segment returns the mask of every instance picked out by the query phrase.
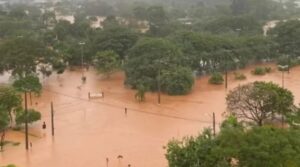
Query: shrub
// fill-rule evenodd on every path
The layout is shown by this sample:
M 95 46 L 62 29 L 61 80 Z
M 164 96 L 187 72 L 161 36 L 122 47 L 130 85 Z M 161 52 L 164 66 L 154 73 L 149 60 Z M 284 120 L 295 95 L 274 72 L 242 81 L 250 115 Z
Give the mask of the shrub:
M 252 72 L 252 74 L 257 75 L 265 75 L 266 73 L 266 69 L 262 67 L 256 67 Z
M 182 95 L 186 94 L 190 92 L 194 83 L 194 79 L 192 71 L 190 69 L 183 67 L 177 67 L 176 69 L 168 71 L 163 71 L 162 74 L 161 78 L 162 84 L 161 86 L 162 90 L 170 95 Z
M 32 123 L 41 119 L 41 113 L 32 109 L 29 109 L 28 112 L 27 117 L 28 123 Z M 16 116 L 16 123 L 17 125 L 21 125 L 21 124 L 25 123 L 25 111 L 23 110 L 21 111 L 19 111 Z
M 220 73 L 213 73 L 210 78 L 209 81 L 210 84 L 214 84 L 217 85 L 223 84 L 224 80 L 222 74 Z
M 244 74 L 236 72 L 234 74 L 236 80 L 245 80 L 247 78 Z

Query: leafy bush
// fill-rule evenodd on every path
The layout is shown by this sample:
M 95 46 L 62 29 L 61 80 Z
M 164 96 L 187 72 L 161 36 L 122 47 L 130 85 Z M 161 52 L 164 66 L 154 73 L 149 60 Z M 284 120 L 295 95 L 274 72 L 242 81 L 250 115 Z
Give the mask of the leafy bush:
M 187 68 L 183 67 L 177 67 L 176 69 L 168 71 L 163 71 L 163 73 L 161 77 L 162 83 L 162 90 L 170 95 L 180 95 L 187 94 L 191 90 L 194 83 L 194 78 L 191 70 Z
M 209 81 L 210 84 L 214 84 L 217 85 L 223 84 L 224 80 L 222 74 L 220 73 L 213 73 L 210 78 Z
M 270 67 L 256 67 L 252 72 L 252 74 L 257 75 L 266 75 L 264 74 L 268 73 L 272 72 L 272 68 Z
M 236 72 L 234 74 L 236 80 L 245 80 L 247 78 L 244 74 Z
M 252 72 L 252 74 L 257 75 L 265 75 L 266 73 L 266 68 L 260 67 L 256 67 Z
M 41 119 L 41 113 L 32 109 L 29 109 L 28 111 L 27 118 L 28 116 L 27 120 L 28 118 L 28 123 L 32 123 Z M 19 125 L 25 123 L 25 112 L 26 111 L 22 110 L 18 112 L 16 116 L 16 121 L 17 125 Z

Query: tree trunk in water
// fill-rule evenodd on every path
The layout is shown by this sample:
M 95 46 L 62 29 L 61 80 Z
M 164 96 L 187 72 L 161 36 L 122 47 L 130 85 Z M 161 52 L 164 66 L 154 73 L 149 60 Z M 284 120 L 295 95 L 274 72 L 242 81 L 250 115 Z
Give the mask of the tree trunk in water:
M 2 153 L 4 145 L 5 134 L 5 130 L 3 130 L 0 141 L 0 150 Z
M 29 93 L 30 99 L 30 105 L 32 105 L 32 93 L 31 92 Z

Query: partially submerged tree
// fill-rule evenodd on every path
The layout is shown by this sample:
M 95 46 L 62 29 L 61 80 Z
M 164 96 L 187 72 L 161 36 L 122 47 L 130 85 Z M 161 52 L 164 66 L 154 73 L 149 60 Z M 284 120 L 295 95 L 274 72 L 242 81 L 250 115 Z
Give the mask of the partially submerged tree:
M 119 67 L 120 67 L 120 59 L 118 55 L 113 51 L 104 51 L 102 52 L 97 52 L 97 53 L 94 59 L 94 65 L 97 71 L 103 74 L 108 78 L 109 78 L 112 73 Z
M 32 93 L 34 93 L 36 95 L 40 95 L 40 94 L 42 90 L 42 86 L 38 77 L 33 75 L 29 75 L 23 78 L 18 78 L 18 79 L 14 81 L 13 86 L 18 92 L 27 93 L 29 93 L 30 101 L 31 105 L 32 103 Z
M 188 93 L 191 91 L 193 84 L 194 86 L 194 81 L 193 72 L 188 68 L 182 67 L 178 66 L 180 67 L 174 67 L 174 69 L 172 70 L 166 71 L 162 71 L 162 74 L 159 79 L 161 80 L 161 88 L 162 90 L 170 95 L 183 95 Z
M 237 87 L 228 94 L 226 99 L 227 101 L 227 105 L 228 111 L 237 117 L 248 122 L 253 122 L 259 126 L 262 126 L 266 120 L 272 120 L 276 114 L 285 115 L 291 112 L 294 106 L 294 98 L 292 94 L 289 90 L 282 88 L 277 85 L 272 83 L 262 82 L 255 82 L 251 83 Z
M 3 108 L 5 107 L 0 106 L 0 152 L 3 151 L 4 142 L 5 138 L 6 129 L 8 128 L 10 122 L 9 113 Z
M 1 146 L 0 151 L 4 150 L 3 149 L 5 137 L 5 133 L 10 124 L 11 126 L 13 122 L 13 115 L 14 115 L 16 110 L 21 107 L 21 98 L 13 88 L 6 86 L 0 86 L 0 148 Z
M 153 91 L 158 89 L 158 84 L 157 79 L 159 75 L 164 71 L 169 71 L 168 72 L 172 71 L 175 67 L 181 66 L 184 64 L 182 55 L 179 49 L 173 44 L 169 41 L 164 39 L 151 38 L 147 38 L 139 41 L 131 50 L 127 60 L 124 67 L 125 69 L 126 79 L 125 83 L 133 87 L 133 88 L 137 88 L 140 80 L 146 78 L 148 88 Z
M 12 87 L 6 86 L 0 86 L 0 101 L 1 111 L 7 113 L 10 119 L 10 121 L 8 122 L 12 123 L 13 119 L 13 113 L 17 108 L 21 107 L 22 98 L 21 100 L 21 98 L 16 91 Z
M 0 60 L 1 58 L 0 67 L 0 72 L 11 71 L 13 76 L 16 76 L 20 78 L 37 73 L 37 69 L 38 65 L 43 64 L 52 64 L 52 61 L 55 60 L 56 56 L 55 52 L 45 46 L 40 42 L 36 40 L 25 37 L 21 37 L 14 39 L 8 40 L 3 43 L 0 48 Z
M 41 119 L 41 113 L 33 109 L 29 109 L 27 112 L 27 121 L 28 123 L 32 123 L 37 121 Z M 18 112 L 16 116 L 16 124 L 19 125 L 26 123 L 26 115 L 24 110 L 22 110 Z

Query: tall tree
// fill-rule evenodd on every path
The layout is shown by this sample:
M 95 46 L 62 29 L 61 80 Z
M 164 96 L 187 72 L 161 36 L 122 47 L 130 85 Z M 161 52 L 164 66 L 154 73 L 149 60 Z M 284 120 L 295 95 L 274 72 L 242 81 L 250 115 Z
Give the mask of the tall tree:
M 184 63 L 184 59 L 180 50 L 171 42 L 167 40 L 158 38 L 147 38 L 141 40 L 131 49 L 127 60 L 126 60 L 124 68 L 125 68 L 126 79 L 125 83 L 135 88 L 140 84 L 142 79 L 143 80 L 142 84 L 147 87 L 151 90 L 158 90 L 161 81 L 162 91 L 166 92 L 170 94 L 184 94 L 188 92 L 191 88 L 193 81 L 190 70 L 183 68 L 186 64 Z M 179 82 L 174 83 L 173 80 L 177 80 Z M 175 90 L 176 88 L 180 88 L 179 90 Z
M 6 86 L 0 86 L 0 151 L 4 150 L 3 149 L 5 137 L 5 133 L 7 129 L 13 122 L 13 112 L 17 110 L 17 109 L 21 107 L 21 98 L 13 88 Z
M 21 78 L 33 74 L 37 73 L 37 69 L 38 65 L 43 64 L 51 64 L 53 60 L 55 60 L 56 56 L 55 52 L 48 48 L 38 41 L 25 37 L 13 39 L 4 42 L 0 47 L 0 60 L 1 58 L 0 67 L 0 72 L 8 71 L 12 71 L 12 75 Z
M 22 100 L 18 93 L 12 87 L 6 86 L 0 86 L 0 101 L 1 111 L 7 112 L 7 115 L 8 113 L 10 119 L 10 123 L 12 123 L 13 119 L 13 113 L 17 108 L 21 107 L 21 104 Z
M 255 82 L 251 83 L 237 87 L 228 94 L 226 99 L 227 101 L 227 107 L 229 112 L 242 119 L 250 123 L 254 123 L 260 126 L 264 125 L 265 121 L 272 120 L 275 114 L 288 115 L 292 110 L 294 106 L 294 98 L 292 94 L 289 90 L 282 88 L 276 84 L 263 82 Z
M 120 59 L 118 55 L 113 51 L 104 51 L 102 52 L 98 52 L 95 57 L 93 63 L 97 71 L 103 74 L 104 74 L 108 79 L 112 73 L 120 66 Z
M 294 58 L 298 57 L 300 53 L 299 45 L 300 43 L 300 21 L 298 20 L 291 20 L 284 22 L 280 22 L 275 28 L 271 30 L 271 35 L 272 37 L 279 45 L 278 51 L 282 54 L 289 55 Z
M 122 27 L 116 26 L 118 27 L 112 27 L 96 33 L 94 38 L 93 39 L 93 49 L 94 47 L 95 55 L 98 51 L 102 51 L 111 50 L 118 54 L 122 60 L 123 59 L 124 59 L 128 52 L 131 47 L 137 42 L 138 38 L 138 34 L 132 30 Z

